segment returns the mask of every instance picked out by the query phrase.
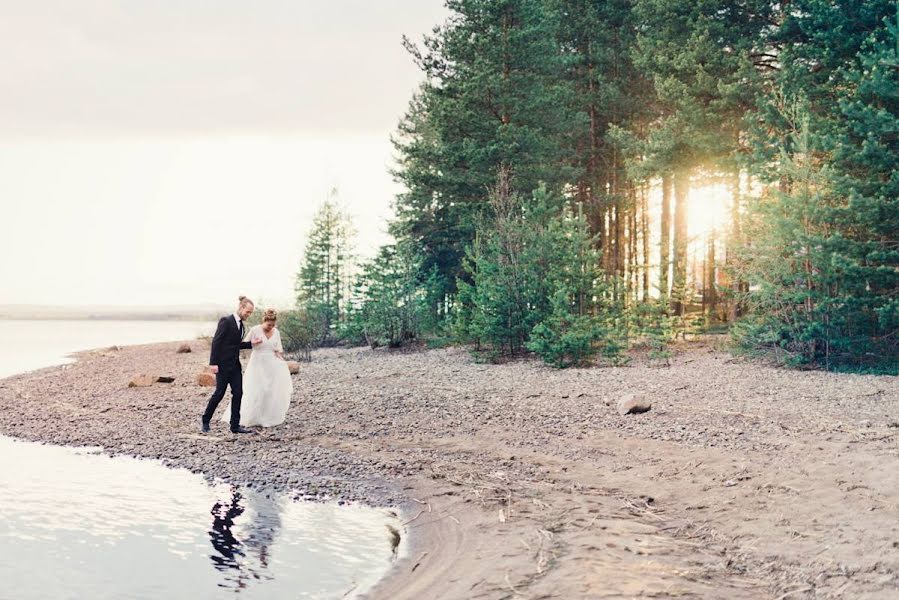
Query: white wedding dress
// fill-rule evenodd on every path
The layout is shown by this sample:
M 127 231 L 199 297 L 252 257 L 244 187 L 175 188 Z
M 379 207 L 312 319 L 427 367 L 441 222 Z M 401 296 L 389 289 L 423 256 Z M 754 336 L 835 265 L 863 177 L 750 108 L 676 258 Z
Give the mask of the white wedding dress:
M 267 338 L 260 324 L 250 328 L 247 339 L 251 341 L 256 338 L 262 338 L 262 343 L 253 346 L 250 359 L 243 377 L 243 394 L 240 410 L 240 425 L 272 427 L 281 423 L 285 420 L 293 389 L 292 379 L 286 362 L 278 357 L 274 352 L 284 352 L 278 328 L 273 328 L 271 338 Z M 222 420 L 226 422 L 230 421 L 230 406 L 222 414 Z

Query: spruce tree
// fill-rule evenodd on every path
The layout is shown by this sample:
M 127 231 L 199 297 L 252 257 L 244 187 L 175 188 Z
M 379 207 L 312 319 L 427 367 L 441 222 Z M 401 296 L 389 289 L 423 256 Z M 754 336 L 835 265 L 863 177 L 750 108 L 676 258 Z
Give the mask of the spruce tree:
M 755 286 L 748 298 L 756 310 L 736 331 L 738 339 L 750 349 L 770 349 L 787 362 L 835 368 L 866 368 L 895 372 L 899 365 L 899 137 L 899 70 L 892 66 L 896 62 L 899 25 L 888 25 L 889 38 L 873 31 L 854 65 L 844 65 L 840 70 L 844 96 L 829 116 L 820 111 L 813 121 L 807 102 L 788 105 L 780 117 L 794 127 L 782 151 L 782 159 L 777 172 L 788 184 L 770 198 L 760 200 L 749 226 L 754 242 L 743 251 L 745 276 Z M 820 131 L 813 131 L 811 122 L 828 124 Z
M 408 244 L 391 244 L 382 247 L 374 258 L 364 263 L 361 267 L 356 290 L 357 300 L 352 317 L 366 342 L 373 348 L 379 346 L 397 347 L 417 339 L 421 334 L 427 310 L 427 299 L 420 277 L 419 260 Z
M 527 196 L 543 181 L 551 191 L 558 191 L 575 178 L 570 146 L 564 142 L 572 129 L 570 86 L 558 76 L 565 70 L 565 59 L 557 43 L 560 15 L 551 2 L 540 0 L 451 0 L 446 3 L 452 14 L 447 22 L 426 39 L 422 48 L 406 44 L 427 78 L 401 124 L 394 141 L 400 157 L 396 177 L 408 190 L 397 199 L 397 217 L 391 229 L 396 237 L 414 243 L 422 255 L 422 269 L 429 274 L 434 268 L 448 295 L 454 292 L 456 279 L 466 277 L 462 267 L 466 247 L 473 242 L 477 219 L 489 209 L 485 198 L 499 168 L 510 169 L 512 187 Z
M 301 265 L 297 275 L 295 288 L 298 307 L 305 310 L 318 324 L 318 343 L 323 344 L 334 340 L 336 327 L 345 316 L 354 274 L 353 269 L 354 259 L 352 246 L 354 233 L 351 217 L 338 203 L 336 189 L 329 196 L 318 209 L 309 232 Z

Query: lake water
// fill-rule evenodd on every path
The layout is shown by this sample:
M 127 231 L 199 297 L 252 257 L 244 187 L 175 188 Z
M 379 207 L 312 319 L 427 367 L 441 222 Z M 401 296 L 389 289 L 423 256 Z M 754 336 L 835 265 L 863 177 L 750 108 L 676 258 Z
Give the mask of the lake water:
M 391 531 L 401 529 L 398 520 L 383 510 L 359 506 L 296 501 L 286 495 L 274 497 L 224 484 L 208 485 L 200 476 L 181 469 L 170 469 L 155 461 L 103 455 L 99 449 L 48 446 L 0 437 L 0 600 L 79 599 L 351 598 L 373 585 L 391 566 L 396 549 Z M 0 321 L 0 334 L 6 342 L 0 352 L 0 363 L 8 375 L 12 364 L 20 371 L 60 363 L 67 353 L 88 348 L 193 338 L 215 325 L 198 323 L 118 322 Z
M 0 352 L 0 377 L 73 361 L 68 355 L 74 352 L 117 345 L 129 345 L 194 339 L 201 335 L 212 335 L 216 322 L 170 321 L 48 320 L 0 320 L 0 340 L 4 340 Z

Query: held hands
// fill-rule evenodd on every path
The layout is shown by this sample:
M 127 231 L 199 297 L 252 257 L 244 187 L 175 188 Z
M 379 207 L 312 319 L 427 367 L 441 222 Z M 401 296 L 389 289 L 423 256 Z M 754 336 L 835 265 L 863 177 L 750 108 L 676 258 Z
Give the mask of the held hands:
M 262 343 L 263 341 L 261 337 L 254 337 L 250 340 L 253 345 L 257 345 Z

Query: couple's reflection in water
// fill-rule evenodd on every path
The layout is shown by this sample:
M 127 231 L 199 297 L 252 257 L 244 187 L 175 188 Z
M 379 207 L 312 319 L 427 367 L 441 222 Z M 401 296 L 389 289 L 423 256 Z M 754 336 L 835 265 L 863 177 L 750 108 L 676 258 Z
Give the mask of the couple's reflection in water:
M 209 535 L 214 551 L 210 556 L 213 566 L 222 573 L 224 580 L 219 586 L 238 591 L 245 588 L 253 581 L 273 579 L 269 571 L 269 550 L 281 526 L 280 510 L 275 499 L 250 491 L 242 493 L 237 487 L 232 487 L 229 499 L 216 501 L 211 510 L 212 524 Z

